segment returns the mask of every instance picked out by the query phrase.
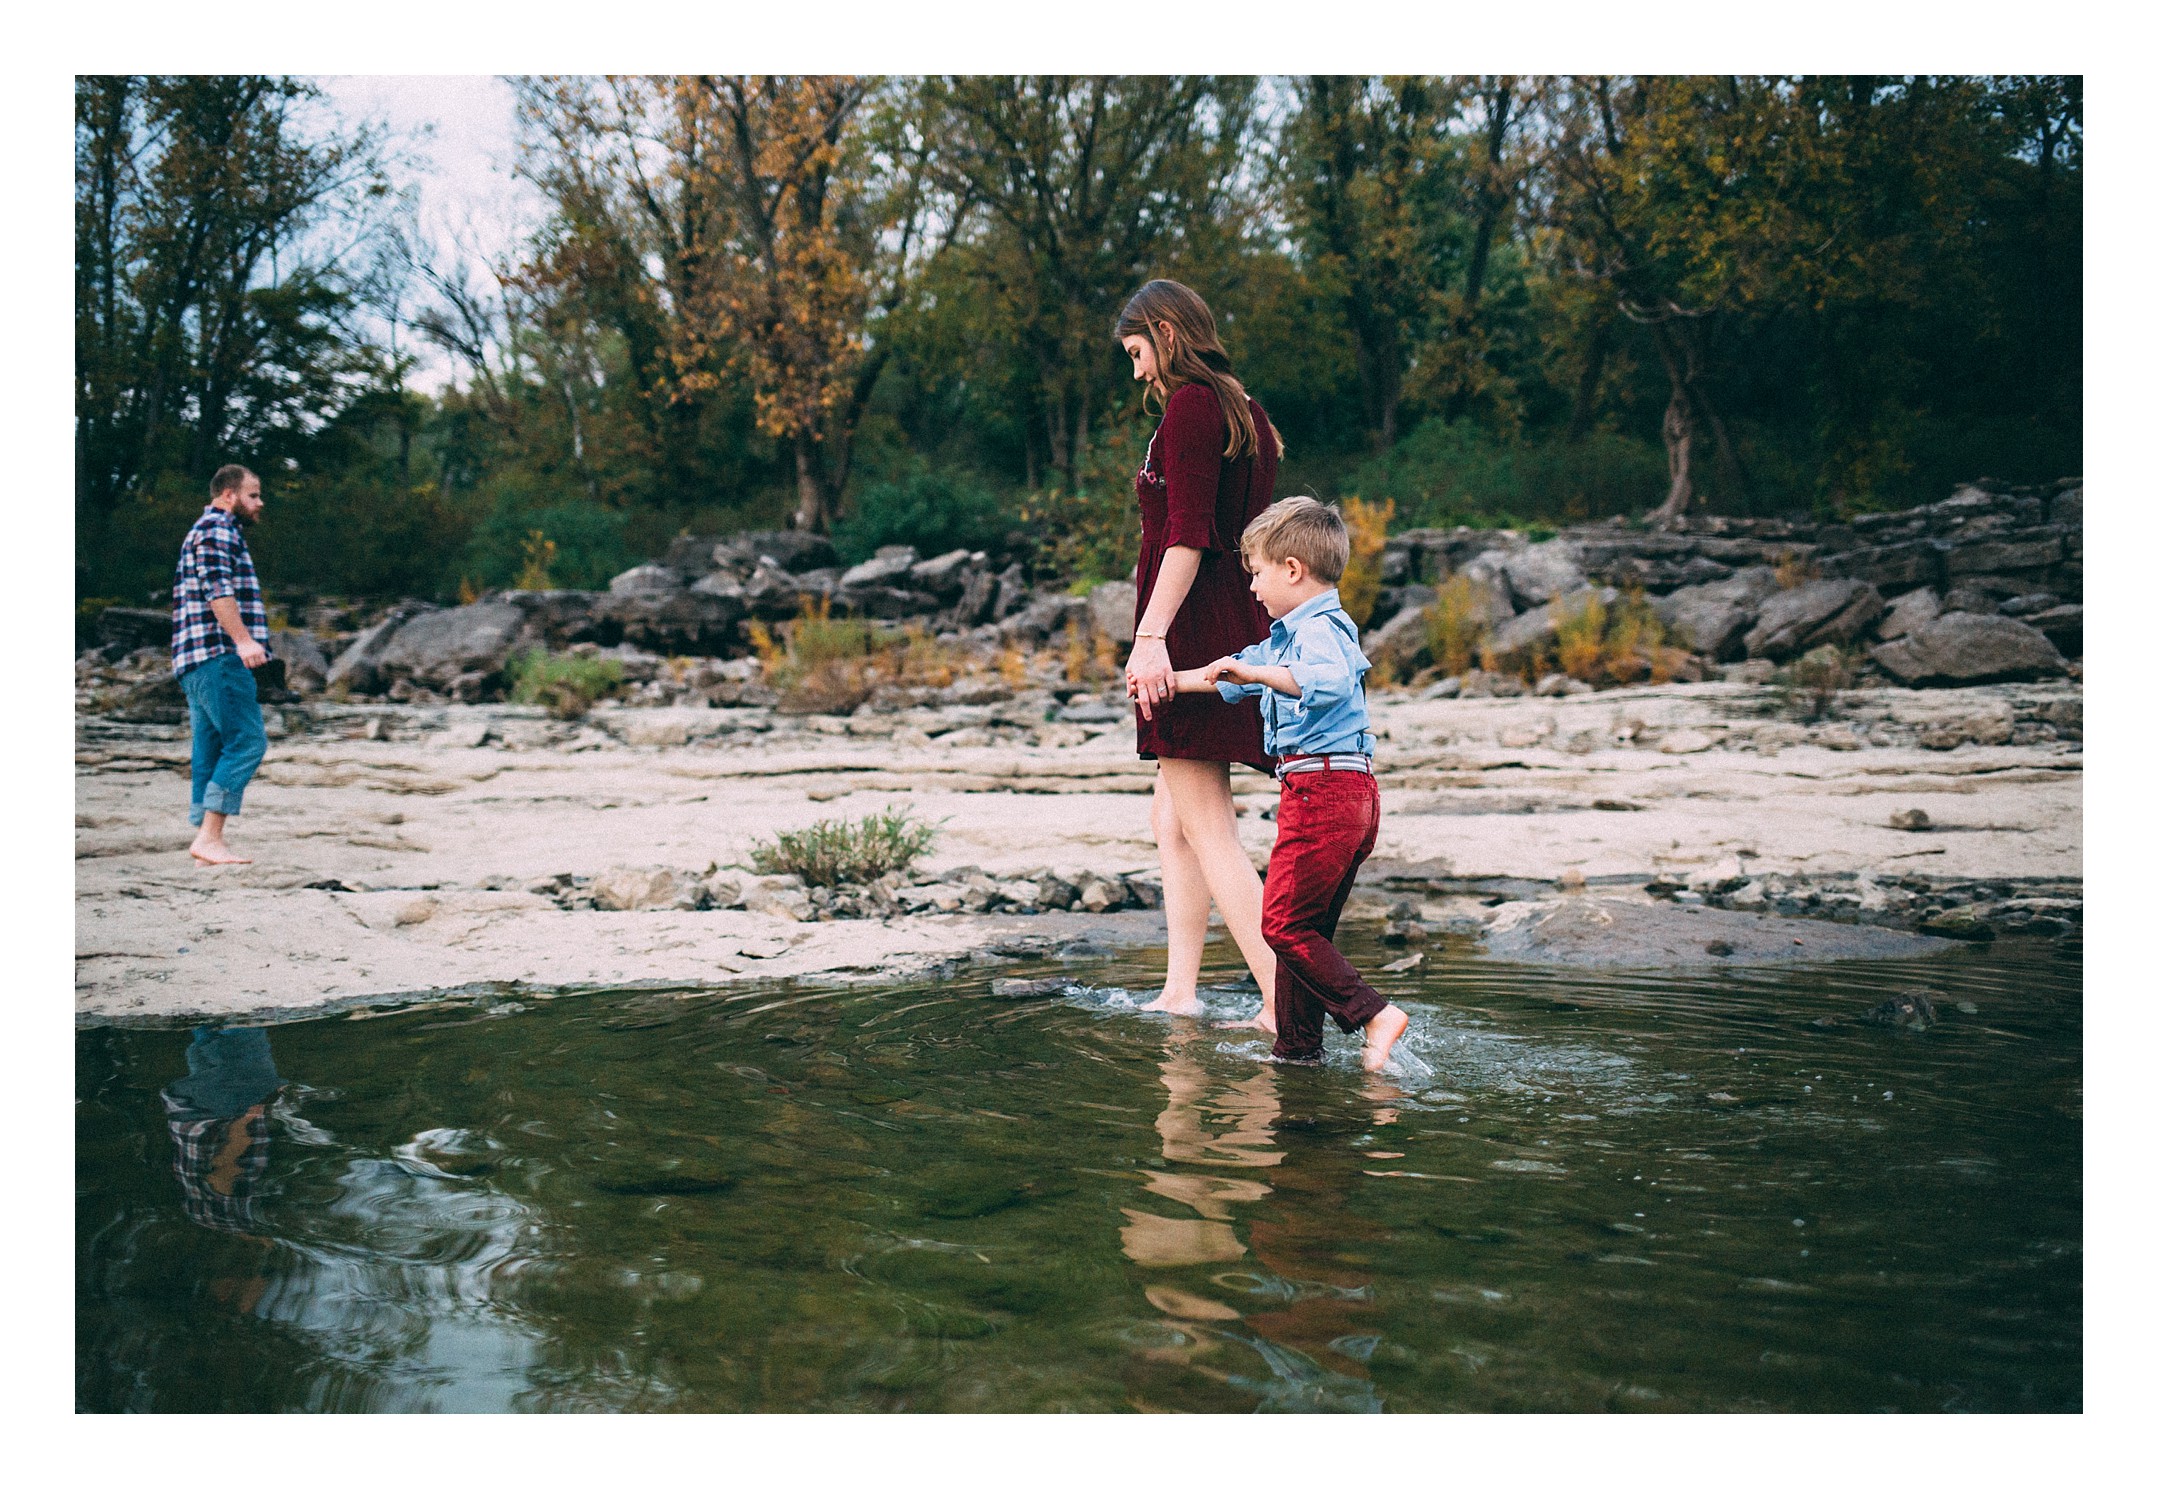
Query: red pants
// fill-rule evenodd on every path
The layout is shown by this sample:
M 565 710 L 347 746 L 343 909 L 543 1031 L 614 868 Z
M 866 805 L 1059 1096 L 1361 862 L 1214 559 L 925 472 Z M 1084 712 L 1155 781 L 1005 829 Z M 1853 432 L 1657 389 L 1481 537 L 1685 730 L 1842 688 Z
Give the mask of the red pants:
M 1273 1052 L 1278 1059 L 1315 1060 L 1321 1052 L 1325 1015 L 1330 1013 L 1344 1032 L 1354 1032 L 1385 1007 L 1387 1000 L 1360 977 L 1331 941 L 1358 869 L 1375 847 L 1380 802 L 1374 777 L 1366 772 L 1314 770 L 1284 776 L 1277 815 L 1278 837 L 1269 862 L 1262 916 L 1262 935 L 1277 956 L 1275 1011 L 1278 1033 Z

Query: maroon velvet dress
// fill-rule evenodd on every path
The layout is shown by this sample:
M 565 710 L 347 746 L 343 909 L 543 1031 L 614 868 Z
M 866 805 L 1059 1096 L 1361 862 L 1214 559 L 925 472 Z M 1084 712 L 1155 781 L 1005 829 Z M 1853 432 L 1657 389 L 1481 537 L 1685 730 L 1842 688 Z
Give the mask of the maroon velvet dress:
M 1223 458 L 1227 425 L 1212 389 L 1197 382 L 1178 389 L 1170 399 L 1135 484 L 1142 520 L 1142 544 L 1137 569 L 1137 615 L 1143 619 L 1167 549 L 1177 545 L 1201 550 L 1198 574 L 1166 634 L 1170 662 L 1179 671 L 1198 667 L 1266 638 L 1271 621 L 1251 591 L 1238 546 L 1243 530 L 1272 500 L 1277 458 L 1271 426 L 1256 400 L 1249 403 L 1257 433 L 1256 451 L 1232 461 Z M 1157 707 L 1152 721 L 1136 715 L 1138 753 L 1143 757 L 1237 761 L 1271 774 L 1273 763 L 1263 750 L 1263 728 L 1256 698 L 1230 705 L 1211 693 L 1180 695 Z

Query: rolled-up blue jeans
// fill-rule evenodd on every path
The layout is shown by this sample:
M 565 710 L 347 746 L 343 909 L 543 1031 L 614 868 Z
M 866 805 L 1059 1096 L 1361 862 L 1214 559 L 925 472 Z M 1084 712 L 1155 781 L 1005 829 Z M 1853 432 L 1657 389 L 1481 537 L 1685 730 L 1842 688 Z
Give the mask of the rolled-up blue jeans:
M 189 702 L 192 737 L 192 790 L 189 821 L 199 827 L 207 811 L 231 816 L 240 813 L 244 790 L 264 757 L 267 742 L 253 675 L 236 654 L 228 651 L 182 673 L 178 682 Z

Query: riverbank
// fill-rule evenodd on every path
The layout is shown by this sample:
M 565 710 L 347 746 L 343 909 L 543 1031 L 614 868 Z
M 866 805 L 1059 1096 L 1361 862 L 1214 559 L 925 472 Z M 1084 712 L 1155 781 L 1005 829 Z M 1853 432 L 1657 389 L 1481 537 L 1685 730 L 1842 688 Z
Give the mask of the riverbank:
M 213 871 L 187 859 L 185 727 L 83 718 L 77 727 L 77 1019 L 284 1015 L 508 984 L 728 983 L 752 978 L 911 978 L 1003 947 L 1050 956 L 1158 940 L 1146 798 L 1153 777 L 1113 704 L 1023 694 L 994 705 L 847 717 L 789 717 L 765 708 L 607 709 L 570 723 L 512 706 L 291 705 L 276 711 L 271 753 L 232 836 L 257 862 Z M 2081 869 L 2080 685 L 2068 681 L 1928 691 L 1876 687 L 1843 694 L 1827 723 L 1794 723 L 1781 693 L 1733 680 L 1538 698 L 1374 697 L 1387 817 L 1352 913 L 1382 920 L 1405 949 L 1432 937 L 1520 932 L 1525 903 L 1565 896 L 1671 903 L 1973 936 L 2004 932 L 2079 934 Z M 837 904 L 746 868 L 753 841 L 830 816 L 860 816 L 893 805 L 943 826 L 937 845 L 908 882 Z M 1237 772 L 1245 847 L 1262 863 L 1272 838 L 1272 782 Z M 1678 932 L 1636 956 L 1733 955 L 1732 941 Z

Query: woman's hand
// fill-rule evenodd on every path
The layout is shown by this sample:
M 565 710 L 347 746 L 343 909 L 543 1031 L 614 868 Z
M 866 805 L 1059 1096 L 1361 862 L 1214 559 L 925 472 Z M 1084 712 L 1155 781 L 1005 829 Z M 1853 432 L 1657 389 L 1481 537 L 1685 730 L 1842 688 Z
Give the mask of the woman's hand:
M 1154 707 L 1172 700 L 1176 691 L 1174 672 L 1165 641 L 1154 637 L 1142 637 L 1135 640 L 1126 670 L 1127 696 L 1135 701 L 1143 718 L 1152 721 Z

